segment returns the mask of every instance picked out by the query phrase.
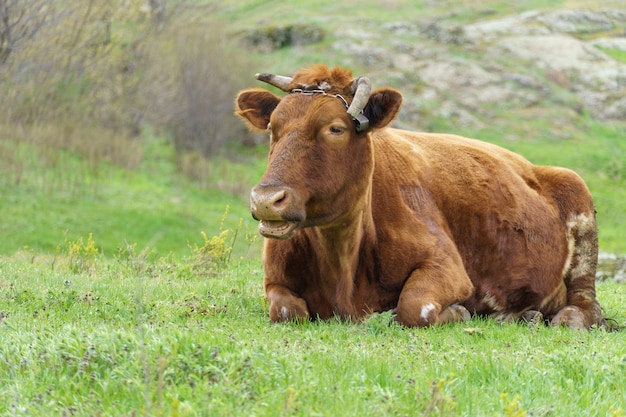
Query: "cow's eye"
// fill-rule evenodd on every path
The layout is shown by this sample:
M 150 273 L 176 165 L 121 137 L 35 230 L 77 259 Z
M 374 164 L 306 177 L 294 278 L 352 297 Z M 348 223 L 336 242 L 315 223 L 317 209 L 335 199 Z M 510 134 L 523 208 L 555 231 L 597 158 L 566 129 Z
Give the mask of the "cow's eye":
M 341 134 L 345 132 L 345 128 L 337 126 L 331 126 L 330 129 L 330 133 L 333 134 L 337 135 Z

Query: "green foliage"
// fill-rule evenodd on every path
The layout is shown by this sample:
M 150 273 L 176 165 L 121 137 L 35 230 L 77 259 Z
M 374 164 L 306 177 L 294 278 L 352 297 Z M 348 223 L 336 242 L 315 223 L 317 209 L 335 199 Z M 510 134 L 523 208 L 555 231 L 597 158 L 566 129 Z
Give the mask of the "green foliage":
M 452 14 L 448 3 L 395 1 L 384 7 L 328 1 L 293 3 L 239 0 L 221 3 L 197 1 L 77 1 L 20 0 L 10 2 L 36 14 L 38 4 L 46 6 L 50 25 L 23 38 L 0 68 L 0 256 L 0 415 L 229 415 L 495 415 L 518 416 L 597 415 L 624 416 L 623 388 L 626 384 L 626 347 L 622 332 L 572 332 L 566 329 L 498 323 L 477 318 L 468 323 L 418 330 L 401 328 L 390 313 L 369 317 L 361 323 L 330 321 L 271 325 L 262 288 L 259 237 L 254 225 L 239 219 L 250 217 L 243 196 L 263 172 L 263 149 L 254 151 L 227 146 L 228 153 L 218 153 L 201 139 L 203 129 L 211 129 L 218 143 L 250 138 L 231 129 L 232 98 L 238 85 L 250 87 L 252 73 L 265 69 L 286 74 L 317 61 L 341 65 L 347 57 L 328 47 L 337 40 L 331 31 L 319 44 L 278 50 L 261 57 L 262 65 L 247 63 L 225 34 L 213 28 L 237 32 L 268 21 L 282 25 L 328 23 L 347 26 L 373 19 L 391 21 L 448 16 L 452 22 L 467 22 L 535 8 L 556 7 L 554 1 L 494 2 L 476 8 L 476 1 L 458 1 Z M 488 140 L 525 154 L 532 162 L 562 165 L 578 170 L 589 184 L 597 204 L 602 249 L 626 253 L 623 231 L 625 190 L 623 126 L 595 123 L 576 113 L 559 125 L 556 110 L 538 108 L 507 115 L 491 108 L 499 121 L 477 131 L 458 127 L 453 120 L 436 119 L 429 127 Z M 597 284 L 598 296 L 607 316 L 624 324 L 625 286 L 608 281 Z M 558 105 L 571 101 L 569 92 L 555 89 L 550 99 Z M 146 11 L 143 4 L 164 6 Z M 235 81 L 241 69 L 246 82 Z M 200 153 L 220 155 L 206 160 Z M 190 78 L 181 78 L 186 67 Z
M 321 41 L 325 35 L 324 30 L 313 25 L 306 25 L 300 24 L 298 25 L 289 25 L 282 27 L 269 26 L 251 30 L 245 36 L 244 41 L 252 47 L 266 51 L 293 46 L 295 47 L 307 44 Z
M 626 62 L 626 51 L 617 49 L 603 49 L 604 52 L 612 57 L 617 61 Z
M 503 393 L 500 397 L 503 404 L 504 411 L 506 417 L 526 417 L 527 413 L 526 412 L 521 405 L 520 402 L 521 399 L 519 395 L 514 395 L 513 399 L 509 399 L 508 393 Z
M 453 390 L 453 382 L 454 374 L 450 374 L 447 378 L 442 378 L 437 381 L 432 382 L 431 396 L 426 404 L 424 412 L 424 416 L 430 416 L 435 415 L 444 416 L 448 415 L 452 416 L 456 415 L 456 410 L 458 405 L 455 399 L 454 395 L 447 393 Z
M 14 110 L 8 115 L 11 119 L 31 124 L 54 120 L 79 120 L 79 124 L 88 124 L 94 119 L 104 126 L 114 129 L 122 128 L 132 123 L 132 109 L 138 104 L 132 101 L 137 92 L 140 79 L 135 67 L 141 59 L 137 49 L 129 47 L 145 37 L 151 26 L 136 2 L 126 5 L 124 0 L 104 2 L 93 0 L 82 1 L 70 0 L 60 5 L 50 1 L 26 0 L 24 9 L 11 8 L 9 17 L 14 19 L 14 26 L 19 28 L 32 20 L 39 21 L 40 25 L 31 36 L 23 38 L 20 47 L 11 54 L 4 72 L 8 81 L 1 86 L 6 92 L 3 102 Z
M 203 246 L 194 245 L 192 249 L 193 257 L 193 269 L 198 273 L 210 276 L 218 274 L 224 268 L 229 264 L 231 255 L 239 232 L 241 230 L 243 221 L 240 219 L 239 225 L 234 231 L 229 229 L 224 229 L 224 224 L 225 220 L 228 215 L 229 208 L 227 205 L 220 224 L 220 230 L 219 234 L 209 238 L 206 233 L 202 230 Z
M 0 175 L 0 233 L 4 237 L 0 241 L 0 254 L 12 254 L 26 246 L 35 253 L 55 254 L 60 244 L 65 250 L 68 241 L 75 241 L 92 233 L 104 257 L 125 257 L 140 264 L 143 257 L 164 257 L 170 254 L 176 259 L 188 255 L 188 248 L 204 229 L 209 237 L 218 234 L 221 230 L 241 228 L 241 236 L 249 236 L 234 243 L 232 257 L 247 256 L 258 257 L 260 252 L 255 224 L 248 213 L 247 196 L 263 165 L 254 155 L 239 157 L 240 162 L 213 161 L 210 175 L 201 183 L 191 183 L 176 171 L 173 149 L 161 142 L 145 147 L 144 162 L 135 170 L 128 170 L 107 164 L 101 165 L 96 173 L 90 170 L 88 161 L 62 153 L 54 165 L 48 164 L 47 159 L 24 144 L 18 149 L 19 156 L 25 164 L 21 172 L 15 171 L 6 176 Z M 230 216 L 223 218 L 225 206 L 229 206 Z M 0 165 L 0 174 L 6 166 Z
M 69 266 L 69 270 L 74 273 L 89 272 L 93 270 L 97 261 L 100 252 L 96 246 L 91 232 L 89 235 L 86 242 L 83 242 L 82 236 L 75 241 L 67 241 L 68 251 L 67 261 Z
M 254 138 L 234 115 L 234 98 L 239 90 L 249 85 L 252 75 L 249 69 L 255 66 L 254 56 L 240 49 L 228 35 L 227 28 L 218 20 L 203 19 L 197 14 L 189 14 L 181 17 L 151 39 L 147 46 L 147 63 L 142 85 L 142 93 L 145 98 L 146 119 L 153 125 L 171 132 L 175 148 L 183 160 L 189 156 L 189 150 L 205 156 L 217 156 L 220 150 L 230 143 L 254 143 Z
M 18 46 L 3 65 L 0 78 L 0 131 L 0 187 L 4 197 L 0 204 L 0 253 L 10 254 L 26 245 L 52 253 L 68 232 L 72 239 L 94 232 L 105 256 L 114 256 L 121 242 L 136 242 L 141 252 L 148 247 L 161 254 L 173 251 L 180 256 L 200 229 L 214 235 L 223 207 L 229 203 L 239 217 L 247 218 L 244 200 L 231 195 L 246 196 L 263 171 L 265 146 L 252 151 L 229 143 L 235 141 L 256 142 L 232 116 L 232 100 L 237 88 L 251 86 L 253 73 L 265 68 L 288 74 L 298 67 L 321 61 L 332 65 L 345 63 L 347 56 L 340 51 L 329 56 L 327 48 L 337 41 L 330 30 L 320 43 L 280 50 L 259 56 L 250 51 L 241 52 L 230 36 L 271 21 L 283 26 L 320 25 L 320 13 L 335 15 L 337 24 L 350 23 L 355 19 L 406 20 L 407 10 L 419 11 L 420 19 L 439 16 L 448 11 L 445 5 L 400 1 L 387 8 L 365 3 L 345 14 L 345 6 L 339 2 L 297 3 L 298 14 L 280 4 L 239 0 L 227 7 L 208 2 L 174 1 L 72 1 L 60 3 L 47 0 L 10 1 L 16 11 L 24 5 L 32 23 L 38 20 L 45 4 L 47 17 L 38 30 L 20 38 Z M 453 118 L 428 117 L 428 103 L 419 104 L 431 130 L 450 131 L 497 143 L 526 155 L 532 162 L 565 166 L 580 172 L 592 190 L 598 209 L 601 248 L 606 251 L 626 252 L 623 235 L 625 173 L 622 125 L 599 124 L 573 112 L 562 120 L 563 107 L 528 109 L 510 114 L 501 109 L 491 109 L 496 120 L 483 129 L 458 128 Z M 493 3 L 477 9 L 472 2 L 459 2 L 451 21 L 457 22 L 555 6 L 543 0 L 523 4 Z M 571 92 L 553 86 L 550 96 L 554 104 L 571 103 Z M 255 228 L 245 225 L 252 257 L 259 253 Z M 190 178 L 203 191 L 185 183 Z M 210 10 L 210 19 L 197 10 Z M 202 154 L 214 154 L 209 160 Z

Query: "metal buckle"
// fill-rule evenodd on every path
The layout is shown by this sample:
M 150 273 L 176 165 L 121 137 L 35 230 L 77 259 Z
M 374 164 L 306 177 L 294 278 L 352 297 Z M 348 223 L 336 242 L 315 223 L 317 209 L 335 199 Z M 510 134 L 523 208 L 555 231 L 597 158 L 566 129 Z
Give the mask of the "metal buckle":
M 360 133 L 368 129 L 369 127 L 369 119 L 362 113 L 358 113 L 357 115 L 353 117 L 353 121 L 357 132 Z

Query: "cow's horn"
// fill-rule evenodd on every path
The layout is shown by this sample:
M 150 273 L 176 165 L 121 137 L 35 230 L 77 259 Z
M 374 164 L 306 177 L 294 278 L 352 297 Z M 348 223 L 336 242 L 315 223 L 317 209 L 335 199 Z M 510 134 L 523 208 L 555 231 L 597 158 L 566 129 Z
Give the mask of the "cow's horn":
M 347 110 L 350 115 L 354 117 L 362 111 L 366 105 L 369 99 L 371 92 L 371 84 L 370 80 L 366 77 L 361 76 L 355 79 L 351 85 L 351 89 L 354 95 L 353 101 L 352 102 Z
M 263 73 L 259 73 L 255 75 L 256 79 L 260 81 L 265 82 L 278 88 L 284 91 L 289 92 L 288 87 L 292 81 L 292 77 L 282 76 L 273 74 Z

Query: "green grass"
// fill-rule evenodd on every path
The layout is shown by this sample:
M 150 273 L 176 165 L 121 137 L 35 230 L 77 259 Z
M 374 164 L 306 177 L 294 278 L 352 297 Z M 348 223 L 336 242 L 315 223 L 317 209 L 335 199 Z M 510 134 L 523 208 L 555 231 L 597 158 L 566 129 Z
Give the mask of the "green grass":
M 336 321 L 271 325 L 262 291 L 262 274 L 259 261 L 236 261 L 209 277 L 193 268 L 193 255 L 178 261 L 159 260 L 139 266 L 128 261 L 97 258 L 90 272 L 72 273 L 67 257 L 33 256 L 0 257 L 0 415 L 33 416 L 65 415 L 138 416 L 220 416 L 253 415 L 261 416 L 464 415 L 522 416 L 521 411 L 540 416 L 624 416 L 626 404 L 621 391 L 626 384 L 626 346 L 622 333 L 601 331 L 577 332 L 561 328 L 535 327 L 519 324 L 498 324 L 490 320 L 474 319 L 467 323 L 419 330 L 401 328 L 387 313 L 371 317 L 361 324 Z M 623 324 L 625 319 L 626 286 L 605 281 L 597 289 L 606 314 Z
M 68 243 L 92 234 L 98 248 L 107 256 L 114 256 L 120 248 L 133 243 L 141 250 L 148 249 L 160 256 L 171 254 L 180 256 L 188 252 L 188 246 L 202 241 L 201 231 L 213 235 L 226 228 L 236 229 L 241 221 L 241 234 L 234 252 L 243 254 L 249 250 L 245 235 L 256 234 L 256 224 L 249 214 L 247 203 L 247 191 L 260 175 L 258 167 L 262 162 L 255 154 L 242 155 L 240 163 L 221 159 L 205 162 L 205 186 L 188 180 L 176 171 L 173 149 L 164 144 L 146 140 L 142 166 L 132 171 L 102 163 L 95 172 L 87 162 L 60 151 L 59 163 L 54 166 L 45 166 L 43 156 L 37 156 L 36 148 L 30 149 L 28 164 L 19 181 L 8 179 L 0 180 L 0 236 L 0 254 L 11 254 L 25 248 L 35 252 L 54 253 L 66 247 Z M 252 253 L 259 254 L 257 244 Z
M 616 60 L 622 62 L 626 62 L 626 51 L 615 49 L 603 49 L 603 52 L 610 56 Z
M 567 5 L 572 1 L 562 0 L 557 1 L 539 0 L 530 0 L 525 2 L 491 1 L 477 7 L 477 2 L 464 0 L 432 2 L 426 1 L 396 0 L 385 2 L 362 2 L 357 6 L 351 3 L 330 0 L 302 1 L 291 0 L 284 3 L 260 0 L 234 0 L 216 10 L 217 15 L 227 20 L 237 29 L 245 29 L 251 22 L 255 24 L 278 25 L 285 22 L 294 23 L 306 23 L 317 22 L 322 26 L 372 19 L 380 21 L 416 20 L 426 18 L 440 18 L 444 16 L 458 23 L 465 23 L 488 17 L 494 17 L 538 9 L 551 9 Z

